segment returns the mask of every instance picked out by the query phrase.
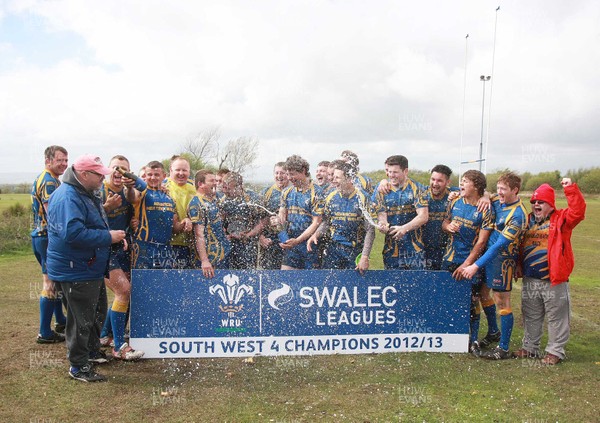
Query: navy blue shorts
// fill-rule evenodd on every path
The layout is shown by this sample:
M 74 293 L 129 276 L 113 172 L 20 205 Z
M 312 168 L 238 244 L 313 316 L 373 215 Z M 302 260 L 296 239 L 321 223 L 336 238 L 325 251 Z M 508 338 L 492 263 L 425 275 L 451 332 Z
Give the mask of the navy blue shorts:
M 48 238 L 44 236 L 45 237 L 32 237 L 32 248 L 35 256 L 42 269 L 42 274 L 47 274 L 47 270 L 46 266 L 47 256 Z
M 328 245 L 323 257 L 323 269 L 347 269 L 354 270 L 356 267 L 356 258 L 362 251 L 362 247 L 355 247 L 347 246 L 333 242 Z
M 109 271 L 119 269 L 126 273 L 130 272 L 131 268 L 131 248 L 126 251 L 121 243 L 111 245 L 111 249 L 109 261 Z
M 485 280 L 485 268 L 480 268 L 476 273 L 473 278 L 469 281 L 472 285 L 473 292 L 479 292 Z M 440 270 L 445 270 L 452 273 L 459 267 L 459 265 L 451 262 L 445 261 L 442 264 L 442 269 Z
M 318 268 L 318 252 L 316 247 L 311 253 L 307 249 L 306 243 L 304 241 L 291 249 L 285 250 L 282 264 L 297 269 L 304 269 L 309 270 Z
M 486 285 L 491 289 L 497 292 L 510 292 L 512 289 L 512 283 L 516 270 L 516 260 L 513 258 L 504 257 L 500 255 L 495 257 L 485 265 Z

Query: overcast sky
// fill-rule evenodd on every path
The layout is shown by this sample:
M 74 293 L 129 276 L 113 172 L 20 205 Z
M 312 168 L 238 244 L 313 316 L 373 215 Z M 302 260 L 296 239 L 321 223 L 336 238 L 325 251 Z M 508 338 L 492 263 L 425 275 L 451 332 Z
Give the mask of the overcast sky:
M 600 27 L 600 1 L 578 1 L 271 1 L 92 1 L 3 1 L 0 11 L 0 173 L 37 172 L 43 168 L 43 149 L 56 143 L 68 148 L 71 160 L 84 153 L 99 154 L 106 163 L 113 154 L 126 154 L 135 170 L 150 160 L 166 158 L 179 151 L 187 135 L 220 126 L 223 140 L 249 135 L 260 139 L 257 167 L 245 177 L 256 180 L 269 180 L 273 163 L 296 153 L 310 160 L 312 170 L 320 160 L 337 158 L 344 148 L 357 152 L 363 171 L 380 169 L 386 157 L 393 154 L 406 154 L 411 168 L 426 170 L 441 162 L 458 171 L 460 161 L 466 52 L 466 103 L 462 160 L 477 159 L 480 140 L 483 88 L 479 75 L 493 75 L 486 84 L 484 139 L 489 138 L 487 170 L 508 167 L 521 171 L 562 170 L 599 165 Z M 497 22 L 496 51 L 493 55 L 495 18 Z

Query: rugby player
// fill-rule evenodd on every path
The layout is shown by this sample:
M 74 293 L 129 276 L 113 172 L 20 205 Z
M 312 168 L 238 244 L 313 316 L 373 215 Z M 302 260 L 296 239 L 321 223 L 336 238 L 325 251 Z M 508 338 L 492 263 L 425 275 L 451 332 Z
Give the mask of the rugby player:
M 230 174 L 230 170 L 226 168 L 221 168 L 217 171 L 216 176 L 216 195 L 219 200 L 223 195 L 224 195 L 222 189 L 223 183 L 223 179 L 229 172 Z
M 318 163 L 315 174 L 315 187 L 319 189 L 321 193 L 326 191 L 330 185 L 331 181 L 328 176 L 328 168 L 331 162 L 327 161 L 322 161 Z
M 374 228 L 364 217 L 364 213 L 370 213 L 367 209 L 368 201 L 365 195 L 354 184 L 355 172 L 350 164 L 342 162 L 335 168 L 333 183 L 335 190 L 328 195 L 324 202 L 322 217 L 322 222 L 317 230 L 309 239 L 307 243 L 307 250 L 312 252 L 312 244 L 317 244 L 324 233 L 329 232 L 331 241 L 324 255 L 322 268 L 329 269 L 355 269 L 362 273 L 369 269 L 369 257 L 375 235 Z
M 130 277 L 131 257 L 127 237 L 123 242 L 111 245 L 111 249 L 109 261 L 109 278 L 105 278 L 106 286 L 114 292 L 114 300 L 108 312 L 105 324 L 102 330 L 100 341 L 102 346 L 107 346 L 113 343 L 112 354 L 114 358 L 129 361 L 137 360 L 144 355 L 143 351 L 133 349 L 125 340 L 125 329 L 127 324 L 131 287 Z M 121 155 L 116 155 L 110 161 L 109 168 L 114 170 L 104 182 L 102 191 L 105 211 L 108 197 L 117 198 L 116 206 L 106 211 L 110 230 L 123 230 L 130 236 L 129 224 L 133 211 L 133 205 L 139 201 L 141 194 L 147 187 L 146 183 L 140 178 L 132 179 L 126 178 L 122 172 L 130 172 L 130 164 L 127 158 Z M 114 335 L 112 340 L 109 336 L 109 330 Z
M 284 167 L 293 186 L 284 191 L 281 197 L 279 215 L 271 218 L 271 224 L 277 226 L 287 225 L 287 233 L 290 237 L 286 242 L 278 244 L 285 250 L 281 270 L 306 269 L 318 268 L 318 256 L 316 251 L 307 251 L 306 242 L 317 229 L 321 222 L 322 206 L 317 190 L 310 179 L 309 164 L 306 160 L 296 154 L 287 158 Z
M 242 176 L 236 172 L 230 172 L 224 177 L 222 189 L 224 195 L 219 201 L 219 207 L 221 211 L 227 236 L 231 242 L 231 249 L 228 262 L 230 269 L 253 269 L 257 268 L 258 238 L 264 226 L 263 218 L 269 216 L 258 207 L 260 200 L 257 194 L 244 188 Z
M 166 175 L 164 167 L 159 161 L 152 161 L 146 165 L 146 178 L 147 188 L 142 192 L 138 201 L 134 205 L 134 219 L 138 222 L 133 233 L 132 258 L 132 269 L 172 269 L 178 265 L 177 261 L 170 244 L 173 233 L 180 233 L 185 227 L 178 221 L 174 200 L 162 190 L 162 182 Z
M 423 228 L 423 240 L 425 251 L 426 268 L 429 270 L 440 270 L 443 262 L 442 258 L 448 241 L 448 236 L 441 228 L 442 222 L 446 214 L 449 203 L 460 196 L 458 187 L 450 187 L 450 179 L 452 172 L 450 168 L 444 165 L 437 165 L 431 170 L 430 184 L 421 195 L 420 201 L 428 205 L 428 210 L 429 216 L 428 221 Z M 488 192 L 484 190 L 484 195 L 478 200 L 477 209 L 480 212 L 490 209 L 490 197 Z M 382 179 L 377 186 L 377 191 L 387 194 L 390 192 L 390 185 L 387 179 Z
M 422 227 L 428 220 L 428 205 L 420 201 L 421 193 L 425 190 L 424 186 L 408 177 L 408 159 L 401 155 L 395 155 L 387 158 L 385 164 L 387 177 L 390 184 L 390 192 L 386 194 L 376 189 L 372 197 L 378 217 L 378 228 L 382 233 L 386 234 L 383 252 L 383 260 L 385 269 L 394 269 L 417 270 L 425 268 L 424 247 L 422 236 Z
M 42 289 L 39 300 L 40 314 L 40 325 L 36 343 L 42 344 L 64 342 L 65 338 L 63 334 L 65 330 L 66 318 L 63 312 L 63 305 L 54 282 L 48 278 L 46 265 L 48 241 L 48 227 L 47 211 L 49 198 L 60 184 L 59 176 L 64 173 L 68 165 L 68 154 L 66 149 L 60 146 L 53 145 L 46 148 L 44 153 L 45 161 L 45 169 L 33 182 L 31 193 L 33 224 L 31 235 L 33 252 L 42 269 Z M 53 314 L 55 318 L 55 332 L 51 327 Z
M 442 229 L 442 223 L 446 215 L 449 203 L 451 169 L 447 166 L 440 164 L 433 167 L 430 178 L 430 184 L 421 195 L 420 202 L 428 204 L 428 221 L 423 227 L 423 235 L 425 263 L 428 270 L 441 270 L 444 251 L 448 242 L 448 235 Z
M 495 216 L 493 227 L 487 246 L 487 251 L 474 263 L 466 267 L 460 272 L 465 279 L 472 279 L 480 268 L 485 267 L 486 284 L 493 292 L 494 301 L 499 310 L 501 327 L 499 344 L 495 349 L 482 353 L 482 357 L 494 360 L 507 359 L 512 357 L 509 347 L 514 321 L 510 300 L 510 295 L 512 288 L 512 280 L 515 276 L 516 267 L 521 239 L 527 224 L 527 214 L 523 204 L 518 195 L 521 185 L 521 177 L 511 172 L 507 172 L 500 176 L 497 183 L 497 195 L 492 196 L 492 206 Z M 480 346 L 485 347 L 484 343 L 480 340 Z
M 368 198 L 373 194 L 373 184 L 371 178 L 358 172 L 359 170 L 359 159 L 357 154 L 349 150 L 345 150 L 341 152 L 341 160 L 342 160 L 350 164 L 357 172 L 353 182 L 354 182 L 355 186 L 359 187 Z
M 259 237 L 259 246 L 260 250 L 259 257 L 259 266 L 263 269 L 280 269 L 283 257 L 283 250 L 279 245 L 277 233 L 266 221 L 263 230 Z M 262 204 L 270 211 L 274 213 L 278 213 L 282 192 L 290 186 L 289 179 L 284 168 L 285 162 L 277 162 L 274 167 L 274 184 L 266 188 L 262 192 Z
M 215 268 L 228 268 L 227 262 L 231 248 L 231 243 L 226 236 L 218 206 L 215 189 L 216 181 L 215 174 L 206 169 L 196 171 L 195 180 L 197 194 L 191 201 L 188 207 L 187 213 L 193 225 L 193 232 L 195 236 L 195 255 L 193 267 L 201 269 L 205 277 L 210 278 L 214 277 Z
M 177 217 L 183 226 L 183 232 L 174 235 L 171 241 L 171 247 L 177 258 L 177 268 L 185 269 L 191 267 L 190 245 L 192 244 L 191 236 L 192 224 L 187 215 L 187 208 L 191 200 L 196 194 L 194 183 L 189 181 L 190 175 L 190 163 L 185 157 L 179 156 L 173 156 L 171 160 L 169 176 L 165 184 L 167 190 L 170 197 L 175 201 Z
M 338 168 L 345 168 L 345 165 L 350 165 L 353 173 L 353 184 L 355 181 L 355 176 L 357 173 L 357 169 L 353 168 L 351 164 L 341 159 L 337 159 L 327 163 L 327 186 L 321 187 L 315 184 L 321 203 L 323 203 L 326 197 L 338 188 L 334 185 L 334 171 Z M 325 253 L 332 243 L 330 231 L 326 230 L 320 235 L 318 245 L 318 262 L 320 268 L 324 262 Z
M 451 238 L 445 250 L 443 268 L 451 272 L 456 280 L 462 279 L 461 270 L 473 263 L 483 253 L 493 227 L 493 213 L 489 210 L 480 212 L 477 205 L 484 193 L 486 186 L 486 179 L 484 174 L 476 170 L 469 170 L 463 174 L 460 184 L 460 197 L 453 200 L 443 221 L 442 228 L 445 232 L 450 234 Z M 470 318 L 470 334 L 469 349 L 471 353 L 477 356 L 480 352 L 478 337 L 481 308 L 480 303 L 482 301 L 488 320 L 488 333 L 498 333 L 496 318 L 496 310 L 488 288 L 484 287 L 482 271 L 479 271 L 471 281 L 472 285 L 472 296 Z

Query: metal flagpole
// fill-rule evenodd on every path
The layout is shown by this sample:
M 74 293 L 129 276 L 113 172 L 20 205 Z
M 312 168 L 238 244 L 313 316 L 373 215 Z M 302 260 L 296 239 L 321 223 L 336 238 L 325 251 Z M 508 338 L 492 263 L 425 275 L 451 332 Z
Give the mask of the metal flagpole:
M 477 160 L 479 163 L 479 171 L 481 172 L 483 169 L 483 163 L 485 160 L 483 157 L 483 146 L 484 130 L 484 126 L 485 92 L 485 83 L 491 79 L 491 76 L 480 75 L 480 80 L 483 84 L 482 103 L 481 129 L 481 135 L 479 149 L 479 160 Z
M 467 76 L 467 60 L 468 44 L 468 40 L 469 34 L 467 34 L 465 38 L 465 51 L 464 72 L 463 105 L 462 121 L 462 125 L 460 143 L 460 159 L 459 164 L 458 179 L 460 183 L 461 174 L 462 174 L 461 170 L 463 161 L 463 143 L 464 139 L 465 119 L 466 92 Z
M 492 60 L 491 75 L 494 77 L 491 79 L 490 86 L 489 102 L 488 111 L 488 117 L 487 128 L 486 141 L 485 152 L 484 169 L 483 173 L 487 175 L 487 159 L 488 155 L 489 143 L 489 137 L 491 121 L 492 103 L 493 85 L 495 78 L 494 72 L 495 60 L 496 41 L 497 29 L 498 12 L 500 9 L 499 5 L 496 10 L 493 48 Z

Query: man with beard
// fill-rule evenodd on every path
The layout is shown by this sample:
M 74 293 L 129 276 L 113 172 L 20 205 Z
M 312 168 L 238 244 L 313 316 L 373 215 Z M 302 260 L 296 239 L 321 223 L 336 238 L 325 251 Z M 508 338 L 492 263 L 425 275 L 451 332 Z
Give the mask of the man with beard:
M 522 348 L 514 353 L 516 358 L 535 357 L 540 354 L 540 343 L 543 332 L 544 317 L 548 323 L 548 339 L 545 356 L 541 362 L 547 365 L 556 365 L 566 358 L 565 348 L 570 332 L 570 308 L 569 277 L 574 267 L 574 260 L 571 242 L 572 231 L 585 217 L 586 204 L 582 194 L 577 185 L 572 183 L 571 178 L 563 178 L 561 182 L 569 206 L 565 209 L 556 209 L 554 188 L 547 184 L 542 184 L 534 193 L 531 199 L 532 212 L 529 216 L 521 253 L 523 279 L 522 300 L 522 309 L 524 332 Z
M 431 170 L 430 183 L 426 190 L 421 195 L 420 201 L 428 206 L 428 221 L 423 227 L 423 236 L 425 260 L 426 269 L 431 270 L 440 270 L 442 265 L 442 259 L 448 240 L 448 235 L 442 231 L 442 223 L 445 217 L 449 202 L 448 198 L 450 193 L 449 187 L 452 170 L 447 166 L 441 164 L 436 166 Z
M 33 229 L 31 233 L 33 253 L 41 266 L 43 287 L 41 293 L 39 302 L 40 312 L 40 325 L 36 343 L 45 344 L 63 342 L 66 319 L 64 315 L 62 302 L 59 297 L 54 282 L 48 278 L 46 265 L 48 240 L 48 223 L 47 214 L 48 202 L 51 195 L 60 185 L 59 176 L 63 174 L 68 165 L 68 154 L 66 149 L 60 146 L 55 145 L 47 147 L 44 153 L 45 161 L 45 169 L 34 181 L 31 192 L 33 223 Z M 51 329 L 52 315 L 56 316 L 55 331 Z
M 96 373 L 90 364 L 90 354 L 100 349 L 99 328 L 96 323 L 100 317 L 100 326 L 106 314 L 106 293 L 104 285 L 104 278 L 107 270 L 111 244 L 121 242 L 125 237 L 125 230 L 110 230 L 100 195 L 100 189 L 105 176 L 112 173 L 112 169 L 105 167 L 99 158 L 92 155 L 86 155 L 77 159 L 72 167 L 65 172 L 63 183 L 51 197 L 48 206 L 48 220 L 53 223 L 48 227 L 48 277 L 59 284 L 67 305 L 66 338 L 70 365 L 69 376 L 74 379 L 85 382 L 104 381 L 105 377 Z

